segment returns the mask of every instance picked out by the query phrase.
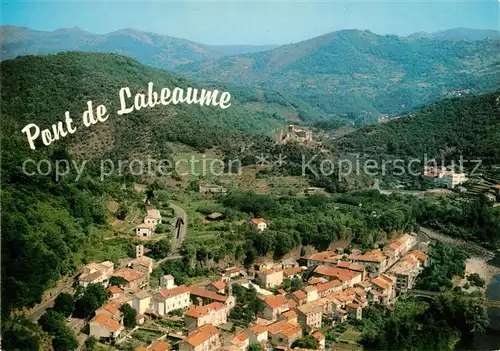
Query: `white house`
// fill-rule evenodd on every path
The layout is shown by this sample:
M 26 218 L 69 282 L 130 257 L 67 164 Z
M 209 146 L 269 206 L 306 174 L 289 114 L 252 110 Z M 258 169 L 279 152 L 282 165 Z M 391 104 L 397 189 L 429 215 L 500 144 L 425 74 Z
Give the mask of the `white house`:
M 153 311 L 157 314 L 161 316 L 165 315 L 172 311 L 189 307 L 191 303 L 190 298 L 190 292 L 188 288 L 184 286 L 180 286 L 172 289 L 163 289 L 154 295 L 150 305 Z
M 136 235 L 139 236 L 148 237 L 153 235 L 154 231 L 154 225 L 151 223 L 142 223 L 136 227 Z
M 263 231 L 267 228 L 267 223 L 266 223 L 264 218 L 252 218 L 249 223 L 252 225 L 254 225 L 257 229 L 258 230 L 262 232 Z
M 154 225 L 155 226 L 159 224 L 161 224 L 161 215 L 159 211 L 155 209 L 149 209 L 147 210 L 147 214 L 144 218 L 144 223 L 150 223 Z

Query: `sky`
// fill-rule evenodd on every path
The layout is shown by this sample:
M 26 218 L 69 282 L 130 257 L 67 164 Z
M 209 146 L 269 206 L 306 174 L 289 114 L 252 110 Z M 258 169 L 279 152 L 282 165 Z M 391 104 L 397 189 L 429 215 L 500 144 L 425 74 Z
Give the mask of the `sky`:
M 499 29 L 499 12 L 500 0 L 423 2 L 403 0 L 397 1 L 325 1 L 321 2 L 303 1 L 220 1 L 212 2 L 199 0 L 185 1 L 120 1 L 68 0 L 61 2 L 43 0 L 33 1 L 2 0 L 2 24 L 22 26 L 37 30 L 51 30 L 78 27 L 90 32 L 102 34 L 125 28 L 130 28 L 172 36 L 212 45 L 232 45 L 236 44 L 259 45 L 271 44 L 280 45 L 300 41 L 341 29 L 367 29 L 378 34 L 406 35 L 420 31 L 433 32 L 458 27 L 485 29 Z

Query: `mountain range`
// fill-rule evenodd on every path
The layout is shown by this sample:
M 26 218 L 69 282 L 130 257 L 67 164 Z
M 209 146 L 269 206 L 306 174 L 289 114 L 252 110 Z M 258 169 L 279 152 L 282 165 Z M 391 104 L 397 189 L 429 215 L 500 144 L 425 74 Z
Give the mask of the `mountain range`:
M 190 78 L 215 84 L 229 84 L 275 90 L 300 99 L 329 115 L 346 117 L 361 123 L 373 123 L 378 116 L 385 114 L 396 115 L 462 90 L 472 93 L 483 93 L 496 88 L 499 84 L 498 31 L 478 30 L 459 28 L 433 33 L 415 33 L 407 37 L 391 35 L 378 35 L 369 31 L 353 30 L 344 30 L 327 34 L 307 40 L 278 47 L 270 46 L 209 46 L 182 39 L 130 29 L 125 29 L 102 35 L 92 34 L 78 28 L 56 30 L 52 32 L 34 31 L 23 27 L 2 26 L 2 58 L 6 59 L 28 54 L 44 54 L 66 51 L 112 52 L 132 57 L 144 64 L 165 69 Z
M 29 54 L 48 54 L 66 51 L 103 52 L 116 53 L 132 57 L 145 64 L 168 69 L 177 65 L 225 56 L 247 53 L 253 53 L 271 49 L 277 47 L 272 45 L 259 46 L 245 45 L 212 46 L 202 44 L 187 40 L 128 28 L 101 35 L 90 33 L 77 27 L 73 28 L 58 29 L 54 31 L 37 31 L 22 27 L 10 26 L 1 26 L 2 58 L 3 60 Z
M 231 82 L 243 85 L 252 85 L 278 90 L 296 96 L 328 113 L 348 116 L 355 119 L 370 122 L 382 114 L 399 114 L 441 98 L 456 90 L 469 89 L 470 94 L 490 91 L 499 85 L 498 67 L 500 62 L 498 54 L 499 40 L 493 39 L 478 41 L 439 40 L 423 38 L 407 38 L 390 35 L 380 36 L 368 31 L 345 30 L 328 34 L 298 43 L 286 45 L 266 52 L 238 55 L 189 64 L 176 67 L 179 72 L 199 79 L 220 82 Z

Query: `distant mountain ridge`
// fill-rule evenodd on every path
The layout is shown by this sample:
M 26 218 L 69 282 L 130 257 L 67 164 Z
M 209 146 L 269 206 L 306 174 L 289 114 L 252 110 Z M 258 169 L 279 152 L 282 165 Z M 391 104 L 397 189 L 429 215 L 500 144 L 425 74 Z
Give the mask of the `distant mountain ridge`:
M 473 40 L 498 39 L 500 36 L 500 31 L 491 29 L 482 29 L 460 28 L 454 28 L 450 29 L 431 33 L 425 32 L 418 32 L 410 34 L 408 37 L 413 38 L 442 39 L 459 40 Z
M 294 96 L 329 115 L 343 116 L 358 123 L 372 123 L 382 114 L 399 114 L 450 95 L 455 91 L 467 90 L 474 94 L 491 91 L 500 85 L 498 73 L 500 62 L 498 54 L 499 37 L 494 35 L 495 31 L 457 28 L 435 33 L 415 33 L 407 37 L 391 35 L 378 35 L 369 31 L 345 30 L 330 33 L 307 40 L 278 47 L 268 46 L 209 46 L 182 39 L 131 29 L 125 29 L 102 35 L 93 34 L 78 28 L 59 29 L 52 32 L 34 31 L 23 27 L 3 26 L 1 33 L 3 59 L 30 54 L 45 54 L 63 51 L 108 52 L 129 56 L 144 64 L 173 71 L 184 76 L 217 84 L 251 85 L 260 89 L 270 89 Z
M 378 35 L 369 31 L 353 30 L 342 30 L 300 42 L 287 45 L 265 52 L 225 57 L 175 67 L 180 73 L 209 81 L 230 82 L 242 85 L 255 85 L 285 92 L 296 96 L 328 113 L 343 115 L 355 120 L 372 122 L 382 114 L 399 114 L 420 106 L 440 99 L 453 90 L 469 89 L 471 93 L 489 92 L 500 84 L 498 73 L 500 62 L 498 51 L 499 40 L 494 39 L 473 41 L 399 37 L 394 35 Z
M 106 52 L 121 54 L 137 59 L 142 63 L 161 68 L 171 68 L 176 65 L 217 58 L 224 56 L 258 52 L 275 48 L 274 45 L 257 46 L 247 45 L 238 45 L 216 46 L 206 45 L 187 40 L 128 28 L 101 35 L 90 33 L 77 27 L 58 29 L 51 32 L 45 31 L 36 31 L 24 27 L 8 26 L 1 26 L 2 60 L 9 59 L 28 54 L 47 54 L 65 51 Z

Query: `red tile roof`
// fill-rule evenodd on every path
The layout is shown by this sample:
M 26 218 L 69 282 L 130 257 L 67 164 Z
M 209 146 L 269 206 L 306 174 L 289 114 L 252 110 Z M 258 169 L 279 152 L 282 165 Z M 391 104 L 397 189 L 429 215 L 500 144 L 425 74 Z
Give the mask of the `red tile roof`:
M 297 334 L 301 332 L 302 330 L 303 329 L 299 326 L 295 326 L 295 325 L 293 326 L 282 331 L 281 330 L 281 334 L 285 336 L 286 337 L 292 336 Z
M 346 305 L 348 306 L 346 307 L 349 307 L 355 309 L 359 308 L 360 306 L 359 304 L 355 303 L 350 303 Z
M 191 295 L 208 299 L 225 303 L 227 299 L 227 297 L 217 293 L 202 288 L 196 287 L 190 287 L 189 290 Z
M 127 281 L 128 282 L 132 282 L 137 280 L 141 278 L 145 275 L 141 273 L 129 268 L 123 268 L 119 270 L 114 272 L 113 276 L 121 277 Z
M 95 322 L 105 326 L 110 329 L 117 331 L 123 327 L 116 321 L 110 317 L 104 314 L 98 314 L 92 319 L 90 323 Z
M 334 280 L 327 282 L 316 286 L 318 293 L 321 293 L 327 290 L 332 289 L 336 287 L 338 287 L 342 285 L 342 282 L 339 280 Z
M 257 324 L 250 328 L 250 329 L 255 335 L 259 335 L 266 332 L 267 330 L 266 328 L 260 325 Z
M 335 267 L 323 266 L 319 266 L 315 269 L 314 273 L 330 277 L 334 277 L 342 281 L 349 281 L 360 274 L 359 272 L 348 270 L 350 269 L 346 269 Z
M 288 276 L 298 274 L 302 272 L 302 268 L 300 267 L 292 267 L 294 268 L 289 268 L 284 270 L 283 272 L 285 276 Z
M 191 345 L 194 347 L 196 347 L 201 344 L 208 340 L 213 336 L 218 334 L 219 332 L 217 328 L 210 324 L 205 324 L 196 331 L 182 341 Z
M 273 296 L 265 297 L 263 302 L 273 309 L 279 308 L 280 307 L 284 305 L 288 305 L 288 302 L 286 298 L 282 295 L 275 295 L 277 296 Z
M 282 313 L 282 316 L 288 320 L 292 319 L 297 318 L 297 312 L 293 309 Z
M 319 341 L 324 340 L 325 338 L 325 336 L 319 331 L 317 331 L 313 333 L 310 335 Z
M 153 342 L 148 348 L 149 350 L 154 351 L 166 351 L 170 349 L 170 345 L 163 340 L 155 340 L 157 341 L 153 341 Z
M 257 224 L 265 222 L 265 219 L 263 218 L 253 218 L 250 220 L 253 224 Z
M 307 295 L 301 290 L 299 290 L 295 292 L 292 294 L 300 300 L 303 300 L 307 298 Z
M 189 292 L 189 290 L 187 287 L 183 286 L 179 286 L 172 289 L 163 289 L 159 291 L 159 293 L 163 298 L 168 299 L 168 298 Z
M 248 336 L 243 332 L 241 332 L 241 333 L 233 337 L 231 341 L 235 344 L 241 344 L 248 340 Z
M 428 259 L 428 255 L 419 250 L 413 250 L 409 253 L 415 256 L 419 261 L 424 262 Z
M 215 281 L 210 283 L 209 285 L 213 285 L 217 290 L 221 290 L 225 289 L 226 285 L 226 283 L 224 281 L 220 280 L 219 281 Z
M 225 305 L 219 302 L 214 302 L 207 305 L 201 306 L 194 306 L 184 315 L 189 317 L 198 318 L 204 316 L 212 312 L 210 311 L 224 309 Z
M 270 334 L 276 334 L 286 329 L 293 327 L 294 326 L 290 323 L 286 321 L 278 321 L 276 322 L 266 326 L 267 329 Z

